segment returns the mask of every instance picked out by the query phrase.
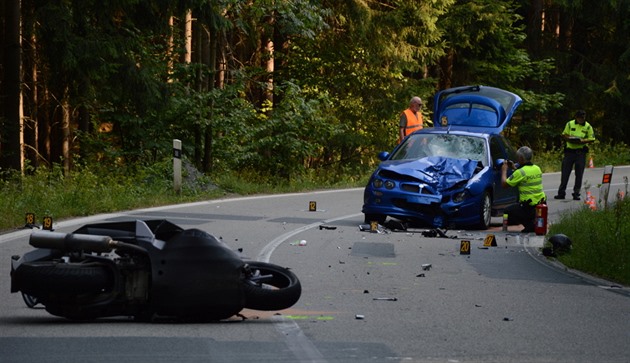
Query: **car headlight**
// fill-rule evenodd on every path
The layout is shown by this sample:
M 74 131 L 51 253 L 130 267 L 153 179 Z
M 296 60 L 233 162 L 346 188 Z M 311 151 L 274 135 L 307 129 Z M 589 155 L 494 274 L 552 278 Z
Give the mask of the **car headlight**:
M 395 187 L 395 183 L 392 181 L 389 180 L 385 182 L 385 185 L 384 183 L 386 189 L 393 189 Z
M 469 195 L 467 190 L 463 190 L 465 191 L 455 193 L 452 197 L 452 201 L 456 203 L 462 202 L 466 199 L 467 199 Z
M 380 179 L 375 179 L 373 182 L 373 186 L 376 188 L 381 188 L 383 185 L 383 181 Z

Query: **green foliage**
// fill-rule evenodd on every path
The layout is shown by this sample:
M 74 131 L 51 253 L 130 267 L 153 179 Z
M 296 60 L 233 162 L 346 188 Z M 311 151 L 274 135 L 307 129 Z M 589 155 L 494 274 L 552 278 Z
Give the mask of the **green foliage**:
M 309 100 L 302 97 L 301 90 L 295 85 L 287 82 L 284 87 L 282 101 L 272 109 L 266 110 L 258 114 L 256 120 L 246 123 L 252 126 L 244 130 L 248 141 L 243 146 L 243 152 L 236 156 L 238 166 L 247 169 L 258 170 L 267 175 L 274 175 L 288 179 L 303 174 L 312 159 L 317 157 L 317 151 L 325 146 L 329 136 L 333 131 L 330 126 L 323 117 L 320 108 L 321 101 L 313 99 Z
M 480 83 L 494 86 L 499 85 L 508 89 L 520 83 L 531 71 L 531 62 L 526 50 L 520 47 L 525 37 L 523 25 L 518 24 L 522 17 L 515 12 L 516 6 L 512 1 L 459 0 L 442 15 L 440 23 L 443 30 L 443 41 L 447 42 L 457 72 L 453 72 L 451 82 L 452 86 Z
M 593 211 L 585 207 L 562 214 L 559 222 L 552 225 L 549 230 L 548 236 L 560 233 L 567 235 L 573 242 L 570 253 L 559 256 L 559 260 L 568 267 L 579 270 L 626 285 L 630 285 L 630 250 L 626 244 L 630 239 L 630 226 L 627 222 L 630 217 L 630 198 L 625 198 L 616 202 L 610 207 L 606 209 L 600 209 Z M 628 191 L 626 187 L 626 196 Z
M 15 172 L 6 172 L 0 175 L 0 230 L 23 226 L 25 213 L 34 213 L 41 223 L 41 217 L 50 216 L 55 221 L 71 217 L 85 216 L 131 209 L 184 202 L 218 196 L 223 193 L 210 183 L 209 179 L 203 177 L 185 181 L 181 195 L 173 192 L 172 176 L 172 160 L 168 162 L 157 163 L 149 167 L 137 166 L 121 166 L 114 168 L 97 168 L 82 166 L 69 174 L 65 173 L 59 165 L 55 164 L 51 169 L 37 168 L 31 175 L 23 176 Z

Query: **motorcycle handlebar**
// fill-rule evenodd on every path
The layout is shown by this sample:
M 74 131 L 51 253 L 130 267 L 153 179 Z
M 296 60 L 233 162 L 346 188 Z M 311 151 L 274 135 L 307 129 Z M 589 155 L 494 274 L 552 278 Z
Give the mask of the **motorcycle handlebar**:
M 108 252 L 116 247 L 116 242 L 109 236 L 78 234 L 54 232 L 50 231 L 35 231 L 30 235 L 29 244 L 37 248 L 45 248 L 69 251 L 77 251 Z

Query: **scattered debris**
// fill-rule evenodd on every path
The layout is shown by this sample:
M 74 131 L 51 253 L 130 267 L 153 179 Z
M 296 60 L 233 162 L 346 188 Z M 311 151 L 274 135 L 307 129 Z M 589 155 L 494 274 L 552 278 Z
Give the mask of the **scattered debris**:
M 307 241 L 305 240 L 299 240 L 301 241 L 296 241 L 291 243 L 291 245 L 296 246 L 305 246 L 307 245 Z
M 395 220 L 390 219 L 385 222 L 385 227 L 393 231 L 399 230 L 404 231 L 408 230 L 407 229 L 407 224 L 403 222 L 396 220 Z
M 442 230 L 438 228 L 434 228 L 434 229 L 427 230 L 422 232 L 422 236 L 432 238 L 438 237 L 445 238 L 457 238 L 457 236 L 450 236 L 446 235 L 447 230 L 442 231 Z
M 379 224 L 378 225 L 375 231 L 372 231 L 371 225 L 369 224 L 363 224 L 359 225 L 359 231 L 365 231 L 375 233 L 384 234 L 388 234 L 392 232 Z
M 553 248 L 551 247 L 544 247 L 543 249 L 542 247 L 542 252 L 543 256 L 550 257 L 556 257 L 556 256 L 553 251 Z
M 337 228 L 336 226 L 320 225 L 319 228 L 319 230 L 325 229 L 328 230 L 336 230 Z

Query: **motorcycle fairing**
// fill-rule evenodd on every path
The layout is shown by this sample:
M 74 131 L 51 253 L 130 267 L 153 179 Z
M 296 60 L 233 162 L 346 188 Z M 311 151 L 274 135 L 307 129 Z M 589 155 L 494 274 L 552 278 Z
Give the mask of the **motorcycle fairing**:
M 166 220 L 128 221 L 84 225 L 73 233 L 106 235 L 123 242 L 137 241 L 136 244 L 146 249 L 150 259 L 152 268 L 150 293 L 154 311 L 161 315 L 202 315 L 209 309 L 216 310 L 242 308 L 244 301 L 244 295 L 240 283 L 240 279 L 244 263 L 239 255 L 209 233 L 196 229 L 184 229 Z
M 166 241 L 163 251 L 152 251 L 152 286 L 151 290 L 153 306 L 156 313 L 163 315 L 202 315 L 210 309 L 219 310 L 233 310 L 235 306 L 241 308 L 245 302 L 245 297 L 240 284 L 244 263 L 237 254 L 213 236 L 203 231 L 196 229 L 185 230 Z

